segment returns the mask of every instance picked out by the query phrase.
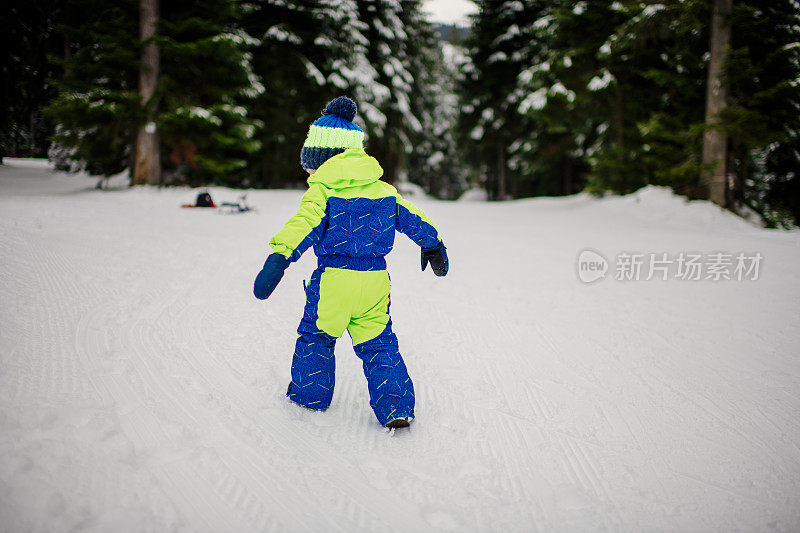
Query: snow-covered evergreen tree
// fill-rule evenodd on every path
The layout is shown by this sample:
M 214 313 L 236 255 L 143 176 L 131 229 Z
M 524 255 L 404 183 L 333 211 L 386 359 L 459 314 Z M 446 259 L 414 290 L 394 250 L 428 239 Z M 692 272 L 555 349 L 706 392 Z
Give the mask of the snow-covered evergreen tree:
M 58 17 L 58 31 L 64 34 L 65 45 L 63 57 L 58 61 L 64 75 L 57 83 L 59 95 L 45 110 L 56 126 L 51 153 L 57 168 L 75 171 L 84 170 L 92 174 L 110 176 L 132 167 L 132 150 L 140 116 L 140 109 L 137 91 L 138 75 L 138 3 L 129 0 L 110 4 L 99 0 L 77 0 L 65 6 Z
M 357 121 L 365 128 L 368 151 L 380 161 L 384 169 L 384 179 L 391 182 L 405 179 L 410 169 L 419 172 L 419 159 L 413 155 L 417 149 L 424 150 L 433 111 L 430 63 L 435 47 L 432 28 L 422 15 L 422 3 L 417 0 L 353 0 L 335 1 L 323 2 L 325 17 L 331 30 L 321 36 L 331 46 L 333 53 L 329 80 L 338 90 L 355 98 L 359 106 Z M 425 178 L 417 176 L 417 181 L 422 182 Z
M 157 91 L 158 101 L 155 119 L 160 135 L 165 182 L 185 182 L 197 184 L 209 181 L 232 182 L 231 177 L 245 167 L 247 154 L 259 147 L 252 139 L 253 123 L 239 103 L 250 83 L 242 39 L 236 35 L 237 6 L 232 0 L 168 2 L 162 6 L 156 38 L 161 52 L 161 75 Z M 65 5 L 61 18 L 69 52 L 61 62 L 64 73 L 58 98 L 49 106 L 48 113 L 57 124 L 53 154 L 74 170 L 84 169 L 93 174 L 110 175 L 132 168 L 132 148 L 137 130 L 144 116 L 137 92 L 139 36 L 137 2 L 125 0 L 111 4 L 94 0 L 76 0 Z
M 503 199 L 510 193 L 518 193 L 520 172 L 510 166 L 510 156 L 525 143 L 531 130 L 528 118 L 524 112 L 530 95 L 518 89 L 518 78 L 524 70 L 538 63 L 536 55 L 536 43 L 532 40 L 536 22 L 548 8 L 548 2 L 531 2 L 483 0 L 478 2 L 479 10 L 473 21 L 472 31 L 467 43 L 470 61 L 466 66 L 461 94 L 463 112 L 459 129 L 462 134 L 460 142 L 469 147 L 470 161 L 475 168 L 491 199 Z
M 311 122 L 316 119 L 327 101 L 338 95 L 334 77 L 336 59 L 346 52 L 344 44 L 350 37 L 343 33 L 349 8 L 354 9 L 350 3 L 335 4 L 327 0 L 315 1 L 286 2 L 279 0 L 245 2 L 246 15 L 243 19 L 243 29 L 249 37 L 253 69 L 259 84 L 253 92 L 257 94 L 249 107 L 250 114 L 261 121 L 257 134 L 263 148 L 251 161 L 251 184 L 268 187 L 282 187 L 290 183 L 300 183 L 306 179 L 299 164 L 299 153 Z
M 245 55 L 246 41 L 238 29 L 239 10 L 232 0 L 173 0 L 162 5 L 159 31 L 161 52 L 160 110 L 158 122 L 164 154 L 168 156 L 164 171 L 171 169 L 174 180 L 198 184 L 212 181 L 234 185 L 239 181 L 237 175 L 245 169 L 248 155 L 259 148 L 258 141 L 253 139 L 255 122 L 247 116 L 246 108 L 240 104 L 247 101 L 247 92 L 250 87 L 250 68 Z
M 605 99 L 613 113 L 608 116 L 608 127 L 598 142 L 598 148 L 592 159 L 591 187 L 597 189 L 609 188 L 619 192 L 630 192 L 646 184 L 670 185 L 680 192 L 695 194 L 701 169 L 701 135 L 690 130 L 691 124 L 704 121 L 706 67 L 702 59 L 708 44 L 708 14 L 703 2 L 691 0 L 684 2 L 673 1 L 651 5 L 630 3 L 610 5 L 617 27 L 612 30 L 598 52 L 601 67 L 610 81 L 604 89 L 602 75 L 594 93 L 597 98 Z
M 424 188 L 426 192 L 440 198 L 456 198 L 468 187 L 468 169 L 456 135 L 460 109 L 457 91 L 459 86 L 460 72 L 466 60 L 463 47 L 446 41 L 438 42 L 432 36 L 413 63 L 414 83 L 412 106 L 422 125 L 421 131 L 411 136 L 411 150 L 408 161 L 408 179 Z
M 49 125 L 42 115 L 42 108 L 58 93 L 50 80 L 60 78 L 60 69 L 48 59 L 49 55 L 64 53 L 64 42 L 62 36 L 54 30 L 58 12 L 58 0 L 40 0 L 36 2 L 4 2 L 0 7 L 0 20 L 7 21 L 0 38 L 0 95 L 0 165 L 4 155 L 14 157 L 46 157 L 49 140 Z
M 331 69 L 330 81 L 339 92 L 352 95 L 358 103 L 359 108 L 356 122 L 365 127 L 367 142 L 375 135 L 379 135 L 380 131 L 373 131 L 372 127 L 377 126 L 383 129 L 387 118 L 381 110 L 391 95 L 389 89 L 378 82 L 380 63 L 372 61 L 370 50 L 372 45 L 366 34 L 369 26 L 361 17 L 357 0 L 327 0 L 323 11 L 330 24 L 326 33 L 320 37 L 326 41 L 334 51 Z
M 608 0 L 595 2 L 552 2 L 550 12 L 536 23 L 539 30 L 532 41 L 544 60 L 521 73 L 519 86 L 529 93 L 523 105 L 533 126 L 522 162 L 522 175 L 534 175 L 539 183 L 556 183 L 558 173 L 569 183 L 586 176 L 591 191 L 630 192 L 646 184 L 666 185 L 691 197 L 703 197 L 706 192 L 698 181 L 704 168 L 701 157 L 709 47 L 710 6 L 705 0 L 668 0 L 654 4 Z M 795 169 L 800 165 L 797 109 L 800 105 L 798 30 L 798 5 L 792 0 L 773 2 L 735 3 L 731 20 L 733 44 L 725 64 L 725 80 L 729 84 L 730 102 L 717 123 L 729 137 L 733 208 L 746 204 L 772 224 L 798 217 L 800 192 Z
M 796 0 L 757 0 L 752 2 L 735 2 L 732 20 L 732 47 L 724 67 L 731 94 L 729 105 L 721 118 L 730 140 L 730 170 L 735 178 L 731 192 L 733 201 L 757 211 L 769 225 L 800 225 L 800 3 Z
M 355 38 L 364 42 L 363 57 L 354 58 L 353 78 L 349 81 L 354 87 L 368 135 L 367 144 L 370 153 L 380 161 L 384 169 L 384 180 L 391 182 L 397 180 L 406 163 L 406 155 L 409 148 L 409 135 L 422 129 L 421 121 L 412 113 L 411 105 L 414 77 L 411 71 L 410 33 L 414 30 L 404 22 L 413 23 L 411 11 L 419 9 L 419 2 L 402 2 L 398 0 L 355 0 L 361 30 Z M 403 4 L 409 4 L 405 10 Z

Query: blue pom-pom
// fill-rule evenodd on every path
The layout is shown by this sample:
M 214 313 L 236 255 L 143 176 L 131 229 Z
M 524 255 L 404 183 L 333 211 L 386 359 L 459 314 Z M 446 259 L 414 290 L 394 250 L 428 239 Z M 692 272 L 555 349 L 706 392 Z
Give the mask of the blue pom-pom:
M 348 121 L 352 122 L 356 115 L 357 111 L 357 105 L 353 100 L 345 96 L 341 96 L 328 103 L 323 112 L 324 115 L 336 115 Z

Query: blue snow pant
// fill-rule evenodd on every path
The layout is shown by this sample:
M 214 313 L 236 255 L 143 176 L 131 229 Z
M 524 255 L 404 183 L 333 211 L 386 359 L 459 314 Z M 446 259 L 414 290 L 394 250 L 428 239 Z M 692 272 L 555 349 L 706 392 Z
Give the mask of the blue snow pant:
M 398 341 L 391 328 L 388 271 L 365 271 L 320 267 L 314 272 L 306 289 L 306 303 L 303 317 L 298 328 L 298 336 L 291 369 L 291 381 L 286 395 L 294 402 L 313 409 L 327 409 L 333 398 L 335 368 L 334 349 L 337 338 L 347 329 L 353 341 L 355 354 L 362 360 L 370 396 L 370 404 L 379 422 L 385 424 L 396 418 L 413 417 L 415 400 L 413 385 L 398 349 Z

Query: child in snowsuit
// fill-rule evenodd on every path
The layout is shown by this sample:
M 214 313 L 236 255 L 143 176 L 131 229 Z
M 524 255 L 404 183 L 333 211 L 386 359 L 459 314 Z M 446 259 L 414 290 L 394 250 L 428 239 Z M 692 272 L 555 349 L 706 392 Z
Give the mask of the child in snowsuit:
M 336 340 L 347 328 L 367 379 L 371 405 L 380 423 L 388 427 L 406 427 L 414 416 L 414 390 L 391 326 L 390 307 L 390 283 L 384 256 L 392 250 L 396 230 L 406 234 L 422 249 L 422 271 L 430 262 L 436 276 L 445 276 L 449 265 L 445 247 L 435 226 L 423 212 L 399 195 L 394 187 L 380 180 L 383 171 L 378 162 L 363 151 L 364 132 L 352 122 L 357 112 L 355 101 L 340 96 L 327 105 L 322 116 L 312 124 L 301 152 L 301 164 L 309 173 L 309 188 L 302 198 L 298 211 L 270 241 L 272 250 L 254 284 L 254 295 L 265 300 L 278 284 L 286 268 L 312 246 L 319 263 L 306 288 L 306 303 L 298 334 L 287 395 L 293 401 L 308 408 L 324 410 L 331 404 L 334 387 L 334 347 Z

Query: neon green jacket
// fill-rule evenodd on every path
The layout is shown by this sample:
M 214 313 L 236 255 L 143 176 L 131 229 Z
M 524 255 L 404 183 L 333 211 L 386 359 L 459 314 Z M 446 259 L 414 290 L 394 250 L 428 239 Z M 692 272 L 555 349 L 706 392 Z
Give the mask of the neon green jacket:
M 298 211 L 270 241 L 271 249 L 294 262 L 312 245 L 321 267 L 347 268 L 354 270 L 377 270 L 386 268 L 384 256 L 393 248 L 395 230 L 404 233 L 423 249 L 436 246 L 441 239 L 435 225 L 420 209 L 401 197 L 394 187 L 380 180 L 383 171 L 376 159 L 359 149 L 350 149 L 327 160 L 308 178 L 309 188 L 302 198 Z

